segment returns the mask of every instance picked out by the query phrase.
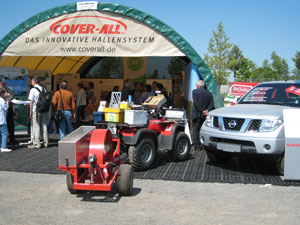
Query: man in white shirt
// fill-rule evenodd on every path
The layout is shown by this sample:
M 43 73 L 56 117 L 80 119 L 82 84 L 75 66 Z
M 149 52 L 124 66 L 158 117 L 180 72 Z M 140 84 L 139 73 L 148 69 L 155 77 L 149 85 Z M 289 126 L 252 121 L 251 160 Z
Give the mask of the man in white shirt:
M 40 92 L 36 89 L 38 88 L 41 92 L 43 88 L 39 85 L 40 81 L 38 77 L 33 77 L 32 80 L 32 84 L 33 88 L 31 88 L 28 99 L 30 100 L 30 118 L 32 119 L 33 129 L 33 145 L 29 145 L 28 148 L 37 148 L 37 149 L 41 148 L 40 138 L 41 132 L 41 126 L 43 130 L 44 146 L 48 147 L 49 142 L 47 124 L 48 126 L 49 112 L 41 113 L 36 110 L 36 106 L 39 96 Z
M 82 83 L 78 83 L 78 88 L 79 90 L 77 94 L 76 101 L 76 128 L 80 127 L 79 126 L 80 116 L 83 119 L 85 119 L 85 112 L 84 112 L 86 104 L 86 94 L 84 90 L 83 85 Z

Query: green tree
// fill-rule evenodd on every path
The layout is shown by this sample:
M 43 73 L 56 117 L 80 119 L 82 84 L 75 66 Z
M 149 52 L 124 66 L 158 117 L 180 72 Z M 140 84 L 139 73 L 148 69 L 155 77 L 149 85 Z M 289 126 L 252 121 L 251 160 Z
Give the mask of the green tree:
M 295 62 L 296 69 L 297 68 L 299 71 L 300 69 L 300 51 L 297 51 L 295 57 L 291 59 Z
M 247 58 L 243 56 L 242 56 L 240 61 L 240 65 L 237 71 L 236 72 L 236 77 L 238 81 L 251 81 L 254 76 L 255 65 L 254 62 Z
M 109 78 L 119 78 L 123 76 L 123 59 L 120 57 L 104 57 L 98 65 L 99 66 L 94 74 L 94 77 Z
M 272 52 L 271 56 L 272 62 L 272 67 L 274 71 L 278 74 L 279 79 L 287 80 L 289 77 L 289 70 L 288 65 L 286 60 L 280 57 L 275 53 L 277 52 Z
M 237 72 L 241 67 L 243 57 L 244 57 L 241 50 L 240 49 L 237 45 L 233 45 L 233 46 L 229 53 L 228 58 L 228 69 L 232 71 L 234 75 L 234 78 L 236 78 L 237 74 Z
M 263 62 L 263 66 L 258 68 L 254 70 L 253 75 L 254 80 L 253 81 L 261 82 L 266 81 L 274 80 L 279 79 L 279 77 L 277 73 L 273 70 L 271 65 L 267 59 Z
M 293 78 L 299 80 L 300 78 L 300 52 L 298 51 L 297 50 L 295 57 L 291 59 L 295 62 L 295 69 L 293 71 Z
M 227 41 L 229 41 L 229 37 L 227 37 L 226 33 L 225 35 L 224 28 L 221 21 L 218 26 L 218 29 L 216 33 L 216 31 L 212 31 L 213 33 L 213 37 L 209 40 L 208 54 L 205 54 L 204 60 L 205 60 L 207 64 L 215 78 L 218 85 L 225 84 L 227 84 L 230 73 L 228 69 L 228 57 L 230 49 L 232 45 Z
M 153 79 L 157 79 L 159 76 L 158 71 L 156 68 L 153 72 L 153 73 L 151 77 Z
M 183 71 L 185 71 L 186 64 L 183 61 L 183 60 L 178 57 L 173 57 L 170 61 L 170 62 L 167 68 L 168 71 L 170 75 L 181 73 Z

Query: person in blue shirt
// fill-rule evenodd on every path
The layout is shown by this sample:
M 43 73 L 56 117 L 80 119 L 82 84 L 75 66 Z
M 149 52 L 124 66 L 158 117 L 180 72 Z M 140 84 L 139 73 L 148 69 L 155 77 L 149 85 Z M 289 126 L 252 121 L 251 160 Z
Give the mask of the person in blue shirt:
M 9 101 L 7 100 L 6 102 L 5 97 L 6 90 L 2 87 L 0 87 L 0 95 L 1 93 L 0 100 L 0 132 L 1 136 L 0 140 L 1 144 L 1 152 L 11 152 L 12 150 L 7 148 L 8 131 L 7 123 L 6 118 L 6 113 L 8 109 Z

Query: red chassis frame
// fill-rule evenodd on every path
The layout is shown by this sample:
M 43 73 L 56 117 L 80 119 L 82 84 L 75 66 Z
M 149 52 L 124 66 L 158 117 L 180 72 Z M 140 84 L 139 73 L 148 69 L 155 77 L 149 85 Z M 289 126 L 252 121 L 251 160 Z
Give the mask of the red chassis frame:
M 124 163 L 120 159 L 120 139 L 116 138 L 112 138 L 111 132 L 106 129 L 95 129 L 92 133 L 89 142 L 89 147 L 87 157 L 83 160 L 76 166 L 58 166 L 63 171 L 68 172 L 74 177 L 73 189 L 76 190 L 103 191 L 111 191 L 112 188 L 116 180 L 120 165 Z M 95 155 L 96 161 L 95 166 L 91 166 L 90 157 Z M 113 143 L 116 143 L 116 150 L 113 149 Z M 85 183 L 86 179 L 90 181 L 89 183 Z M 93 177 L 93 180 L 90 178 Z

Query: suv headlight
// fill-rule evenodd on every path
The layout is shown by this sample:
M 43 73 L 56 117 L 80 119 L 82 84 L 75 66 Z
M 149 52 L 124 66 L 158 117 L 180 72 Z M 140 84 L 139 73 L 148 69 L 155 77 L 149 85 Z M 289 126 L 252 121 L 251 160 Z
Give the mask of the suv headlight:
M 209 114 L 206 118 L 205 122 L 205 126 L 209 127 L 213 127 L 213 116 Z
M 282 120 L 278 119 L 263 119 L 262 122 L 260 130 L 260 132 L 271 132 L 277 129 L 283 122 Z

